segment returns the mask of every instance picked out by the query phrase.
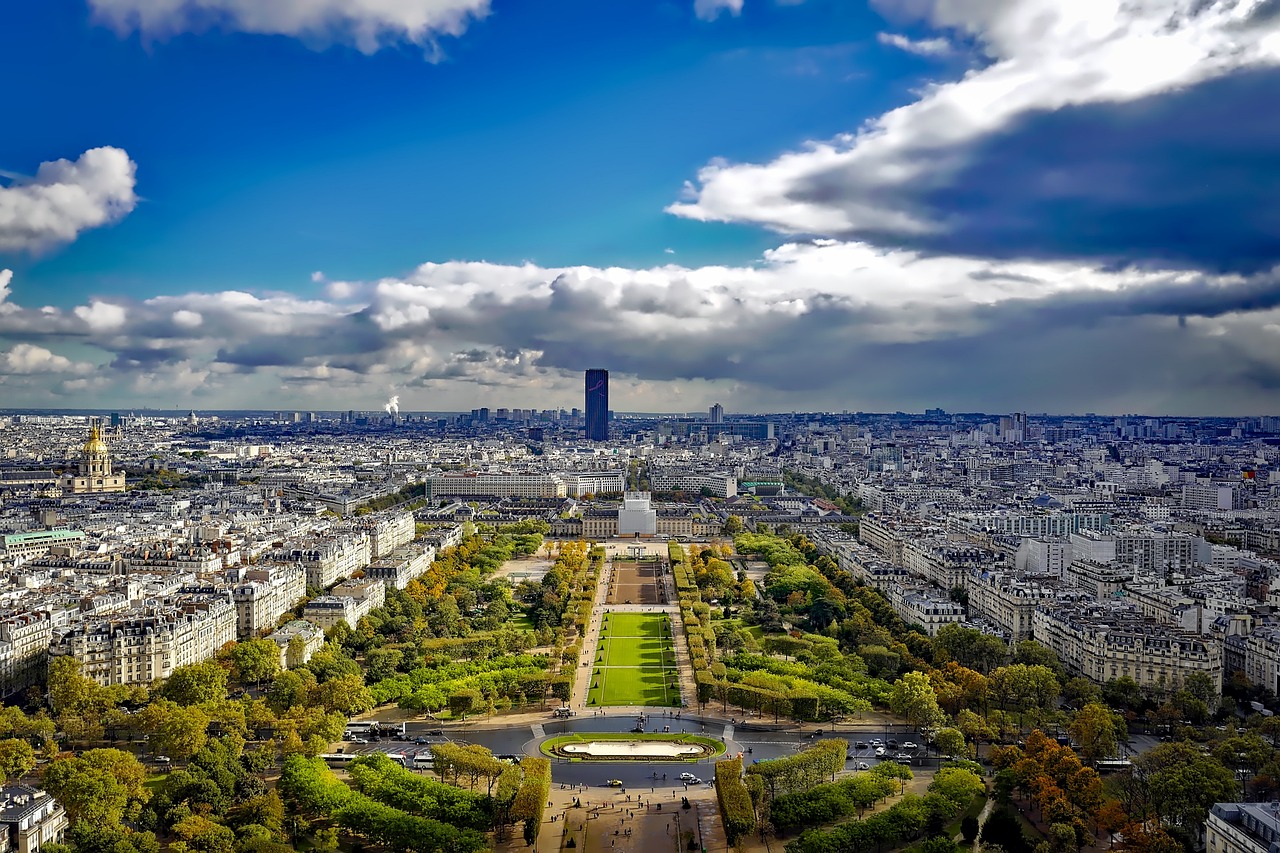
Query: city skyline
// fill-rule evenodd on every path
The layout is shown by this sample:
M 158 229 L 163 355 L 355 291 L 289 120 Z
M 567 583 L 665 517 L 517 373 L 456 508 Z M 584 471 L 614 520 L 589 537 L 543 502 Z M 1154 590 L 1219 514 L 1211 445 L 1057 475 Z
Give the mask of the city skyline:
M 584 0 L 533 7 L 504 0 L 353 0 L 252 14 L 238 0 L 79 0 L 22 7 L 0 35 L 0 69 L 25 82 L 6 109 L 16 131 L 0 141 L 0 396 L 9 407 L 372 410 L 397 395 L 408 412 L 579 400 L 582 370 L 608 365 L 618 410 L 694 412 L 722 402 L 730 412 L 983 410 L 1246 416 L 1280 411 L 1280 231 L 1272 214 L 1280 134 L 1267 109 L 1280 77 L 1280 21 L 1261 0 L 1207 5 L 1181 0 L 1115 6 L 1019 0 L 998 4 L 741 0 L 674 0 L 599 13 Z

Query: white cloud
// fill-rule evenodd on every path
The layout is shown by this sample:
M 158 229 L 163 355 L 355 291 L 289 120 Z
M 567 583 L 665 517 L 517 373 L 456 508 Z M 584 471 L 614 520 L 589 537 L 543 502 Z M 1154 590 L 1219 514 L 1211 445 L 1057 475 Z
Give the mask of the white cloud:
M 138 31 L 149 36 L 162 36 L 216 26 L 252 33 L 293 36 L 321 46 L 336 42 L 352 45 L 366 54 L 397 43 L 410 42 L 430 49 L 433 55 L 438 36 L 460 36 L 472 21 L 488 15 L 490 0 L 89 0 L 98 18 L 122 32 Z
M 690 219 L 755 223 L 786 233 L 833 235 L 868 233 L 916 235 L 944 230 L 947 223 L 919 210 L 908 197 L 938 186 L 964 165 L 961 147 L 1033 111 L 1054 111 L 1068 106 L 1123 102 L 1180 89 L 1243 69 L 1280 66 L 1280 16 L 1266 15 L 1266 0 L 1167 0 L 1063 2 L 1059 0 L 918 0 L 905 6 L 937 28 L 957 32 L 980 45 L 988 63 L 955 81 L 928 87 L 916 101 L 878 117 L 858 131 L 806 146 L 763 165 L 711 162 L 698 173 L 698 185 L 687 187 L 686 200 L 671 205 L 667 211 Z
M 42 347 L 25 343 L 18 343 L 7 352 L 0 354 L 0 374 L 13 375 L 28 375 L 58 373 L 83 373 L 92 370 L 92 365 L 74 363 L 69 359 Z
M 882 44 L 900 49 L 907 52 L 923 56 L 942 56 L 950 53 L 952 49 L 950 42 L 944 38 L 936 38 L 913 40 L 903 35 L 894 33 L 879 32 L 876 39 Z
M 719 17 L 722 12 L 727 12 L 731 15 L 736 16 L 740 14 L 743 7 L 744 0 L 694 0 L 694 11 L 697 18 L 706 21 L 713 21 Z
M 77 306 L 74 310 L 74 314 L 83 321 L 90 331 L 95 332 L 113 331 L 123 326 L 127 318 L 126 310 L 119 305 L 95 300 L 87 306 Z
M 173 322 L 178 326 L 187 329 L 193 329 L 199 327 L 203 322 L 203 316 L 198 312 L 185 309 L 181 309 L 174 312 L 172 316 Z
M 8 186 L 0 186 L 0 251 L 37 251 L 74 240 L 81 231 L 118 221 L 132 211 L 137 202 L 135 191 L 135 165 L 123 150 L 111 146 L 88 150 L 74 162 L 62 159 L 41 164 L 34 178 L 16 181 Z

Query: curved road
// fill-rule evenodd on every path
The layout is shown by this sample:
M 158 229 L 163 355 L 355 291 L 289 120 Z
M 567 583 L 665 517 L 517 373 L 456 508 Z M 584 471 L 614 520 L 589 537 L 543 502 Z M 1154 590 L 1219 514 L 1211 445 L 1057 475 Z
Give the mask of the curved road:
M 385 740 L 369 744 L 344 744 L 346 753 L 384 752 L 409 755 L 429 753 L 430 743 L 446 740 L 483 745 L 497 755 L 541 755 L 538 745 L 544 738 L 569 733 L 630 732 L 637 719 L 630 714 L 585 715 L 562 719 L 549 717 L 543 721 L 530 724 L 456 726 L 443 729 L 443 737 L 426 734 L 440 724 L 410 721 L 407 726 L 408 742 Z M 841 726 L 837 728 L 805 731 L 765 728 L 731 723 L 723 719 L 681 714 L 681 719 L 662 716 L 660 710 L 650 715 L 645 729 L 651 733 L 669 725 L 671 731 L 703 735 L 724 741 L 730 757 L 743 750 L 746 763 L 791 755 L 817 738 L 817 732 L 849 739 L 851 750 L 850 770 L 857 762 L 876 763 L 871 746 L 855 749 L 856 741 L 894 737 L 902 741 L 921 740 L 905 727 Z M 608 779 L 622 780 L 624 788 L 641 790 L 651 787 L 679 788 L 678 775 L 689 771 L 709 783 L 714 775 L 714 758 L 696 762 L 578 761 L 552 760 L 553 785 L 602 787 Z M 922 767 L 934 765 L 935 759 L 920 757 L 913 763 Z M 412 743 L 415 738 L 424 739 L 425 743 Z

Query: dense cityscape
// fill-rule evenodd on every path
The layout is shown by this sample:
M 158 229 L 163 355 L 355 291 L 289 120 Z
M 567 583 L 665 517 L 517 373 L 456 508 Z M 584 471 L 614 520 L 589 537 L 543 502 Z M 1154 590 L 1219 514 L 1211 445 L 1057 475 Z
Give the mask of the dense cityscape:
M 1280 0 L 60 0 L 4 4 L 0 40 L 0 653 L 0 853 L 1280 853 L 1280 121 Z
M 587 371 L 581 409 L 481 408 L 462 413 L 401 412 L 395 399 L 373 412 L 4 413 L 0 497 L 5 613 L 0 625 L 0 686 L 8 704 L 5 821 L 26 847 L 246 849 L 367 842 L 414 850 L 598 843 L 613 825 L 647 849 L 678 826 L 701 846 L 783 843 L 788 851 L 847 849 L 865 831 L 941 851 L 953 833 L 1010 851 L 1108 846 L 1157 850 L 1198 843 L 1215 852 L 1263 850 L 1271 817 L 1262 804 L 1279 792 L 1280 631 L 1272 582 L 1280 575 L 1280 419 L 831 412 L 740 416 L 720 406 L 681 416 L 610 411 L 608 370 Z M 697 760 L 625 755 L 623 740 L 654 731 L 638 744 L 692 744 Z M 683 763 L 692 771 L 668 791 L 650 769 Z M 574 758 L 574 745 L 618 750 Z

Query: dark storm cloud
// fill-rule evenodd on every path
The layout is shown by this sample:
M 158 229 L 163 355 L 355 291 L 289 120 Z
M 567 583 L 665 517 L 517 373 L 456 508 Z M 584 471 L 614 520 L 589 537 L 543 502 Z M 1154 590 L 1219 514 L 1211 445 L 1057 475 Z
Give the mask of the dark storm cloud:
M 839 235 L 936 253 L 1003 258 L 1074 259 L 1090 263 L 1248 272 L 1271 268 L 1280 260 L 1280 68 L 1264 68 L 1204 82 L 1186 89 L 1121 103 L 1095 103 L 1023 114 L 997 132 L 947 152 L 947 160 L 961 165 L 949 174 L 934 174 L 920 182 L 876 190 L 886 205 L 940 226 L 924 234 L 887 233 L 868 226 Z M 835 206 L 868 201 L 864 178 L 850 167 L 814 174 L 790 193 L 793 200 Z

